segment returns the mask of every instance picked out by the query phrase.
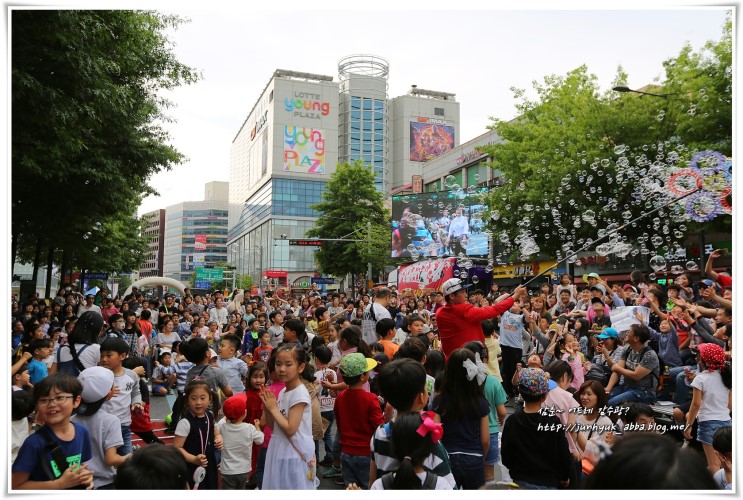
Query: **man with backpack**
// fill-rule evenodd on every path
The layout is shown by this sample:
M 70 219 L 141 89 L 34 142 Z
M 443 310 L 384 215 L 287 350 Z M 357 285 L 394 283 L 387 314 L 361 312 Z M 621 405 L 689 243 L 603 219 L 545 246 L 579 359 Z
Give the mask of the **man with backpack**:
M 392 319 L 388 309 L 391 296 L 391 292 L 388 288 L 384 287 L 378 290 L 372 302 L 365 308 L 362 319 L 362 325 L 363 339 L 367 344 L 371 344 L 377 342 L 376 323 L 383 318 L 387 318 Z
M 614 406 L 629 402 L 638 402 L 650 404 L 656 400 L 656 389 L 658 385 L 659 369 L 659 359 L 655 351 L 645 345 L 651 338 L 651 334 L 646 326 L 633 324 L 627 334 L 626 343 L 629 347 L 624 352 L 620 361 L 612 365 L 611 369 L 613 373 L 605 390 L 610 396 L 609 405 Z

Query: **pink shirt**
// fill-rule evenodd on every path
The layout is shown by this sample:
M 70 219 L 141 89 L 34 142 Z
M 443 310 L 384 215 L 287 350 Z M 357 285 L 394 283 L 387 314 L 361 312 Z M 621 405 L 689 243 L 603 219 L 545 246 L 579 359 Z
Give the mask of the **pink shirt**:
M 577 390 L 584 382 L 584 376 L 585 374 L 583 364 L 583 360 L 582 353 L 576 353 L 573 357 L 573 361 L 569 361 L 570 353 L 564 353 L 561 359 L 567 362 L 570 366 L 573 373 L 573 380 L 569 386 Z
M 546 399 L 542 406 L 544 408 L 553 408 L 557 411 L 561 409 L 560 413 L 556 413 L 556 415 L 560 420 L 563 425 L 567 425 L 569 416 L 568 409 L 573 408 L 577 408 L 580 406 L 571 393 L 558 387 L 548 392 Z M 571 454 L 578 451 L 577 443 L 573 442 L 572 438 L 566 430 L 566 436 Z
M 274 393 L 274 395 L 278 401 L 280 391 L 285 388 L 285 383 L 278 381 L 273 381 L 271 385 L 266 387 Z M 263 429 L 264 437 L 264 441 L 261 446 L 263 448 L 267 448 L 272 434 L 272 428 L 266 424 Z

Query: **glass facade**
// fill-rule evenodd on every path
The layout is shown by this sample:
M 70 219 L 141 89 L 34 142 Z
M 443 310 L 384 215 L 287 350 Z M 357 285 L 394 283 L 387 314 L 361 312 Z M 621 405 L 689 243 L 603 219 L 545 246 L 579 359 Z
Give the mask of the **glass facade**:
M 348 144 L 348 155 L 342 160 L 351 163 L 361 160 L 373 169 L 375 176 L 375 185 L 378 190 L 384 190 L 385 178 L 385 156 L 386 106 L 385 100 L 355 96 L 351 96 L 350 103 L 350 119 L 348 123 L 350 134 Z
M 288 239 L 304 238 L 307 231 L 315 225 L 313 220 L 284 219 L 287 217 L 300 217 L 315 218 L 320 215 L 310 207 L 322 200 L 322 196 L 326 183 L 322 181 L 314 181 L 279 178 L 272 178 L 250 199 L 251 203 L 245 203 L 239 225 L 234 230 L 235 234 L 250 228 L 245 234 L 232 242 L 228 254 L 228 262 L 237 267 L 239 274 L 250 274 L 255 280 L 264 270 L 273 269 L 292 271 L 304 271 L 315 268 L 313 248 L 289 246 Z
M 207 202 L 191 202 L 175 206 L 171 209 L 166 209 L 164 241 L 163 275 L 187 283 L 194 271 L 194 254 L 203 254 L 205 263 L 227 262 L 227 251 L 228 215 L 227 202 Z M 206 235 L 206 250 L 196 251 L 195 246 L 196 235 Z M 204 208 L 194 208 L 200 204 L 208 206 Z M 224 206 L 224 208 L 214 208 L 216 204 Z

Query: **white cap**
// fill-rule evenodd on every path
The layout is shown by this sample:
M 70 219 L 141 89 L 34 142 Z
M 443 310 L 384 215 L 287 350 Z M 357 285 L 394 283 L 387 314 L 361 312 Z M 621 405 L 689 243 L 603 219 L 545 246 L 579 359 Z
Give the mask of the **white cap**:
M 442 287 L 442 292 L 445 297 L 460 290 L 468 288 L 472 286 L 472 284 L 464 285 L 459 278 L 451 278 L 444 283 Z
M 104 398 L 110 391 L 114 383 L 114 372 L 102 366 L 94 366 L 83 370 L 78 376 L 78 380 L 82 386 L 82 400 L 87 403 L 94 403 Z

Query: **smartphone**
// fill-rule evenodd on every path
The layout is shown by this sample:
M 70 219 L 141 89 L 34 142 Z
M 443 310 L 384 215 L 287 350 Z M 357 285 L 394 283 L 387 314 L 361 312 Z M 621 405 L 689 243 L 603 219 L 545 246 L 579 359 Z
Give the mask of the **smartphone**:
M 728 255 L 729 252 L 727 248 L 721 248 L 719 253 L 720 253 L 721 256 L 726 255 Z

